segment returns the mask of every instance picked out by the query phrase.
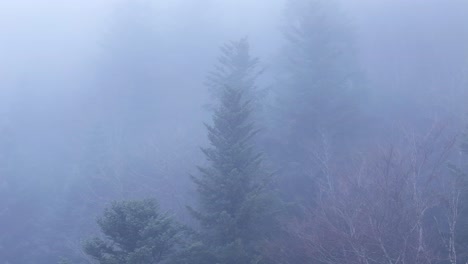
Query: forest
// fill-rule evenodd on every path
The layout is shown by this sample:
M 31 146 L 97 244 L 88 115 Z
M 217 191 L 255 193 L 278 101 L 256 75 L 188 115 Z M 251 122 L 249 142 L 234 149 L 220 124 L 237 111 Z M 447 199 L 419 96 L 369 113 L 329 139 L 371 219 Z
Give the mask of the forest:
M 462 0 L 23 0 L 0 0 L 0 264 L 468 264 L 468 1 Z

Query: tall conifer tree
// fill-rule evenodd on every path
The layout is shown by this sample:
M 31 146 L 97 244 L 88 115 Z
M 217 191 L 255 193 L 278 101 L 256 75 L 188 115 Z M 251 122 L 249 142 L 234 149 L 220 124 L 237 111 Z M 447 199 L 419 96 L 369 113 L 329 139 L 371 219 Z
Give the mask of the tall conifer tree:
M 282 64 L 277 75 L 278 84 L 275 90 L 274 117 L 274 125 L 271 132 L 275 147 L 270 150 L 276 162 L 285 171 L 283 184 L 290 199 L 306 203 L 313 201 L 313 186 L 317 177 L 327 173 L 327 167 L 336 153 L 344 154 L 345 146 L 355 138 L 360 106 L 364 92 L 356 61 L 353 39 L 347 24 L 334 1 L 324 0 L 289 0 L 287 4 L 284 34 L 286 41 L 282 54 Z
M 190 209 L 193 215 L 199 222 L 201 226 L 201 237 L 210 255 L 216 259 L 216 263 L 258 263 L 261 258 L 259 247 L 262 240 L 268 237 L 268 228 L 272 218 L 272 201 L 269 187 L 270 175 L 264 171 L 261 156 L 252 142 L 258 131 L 251 117 L 253 110 L 253 104 L 251 98 L 253 92 L 254 82 L 251 78 L 256 61 L 250 58 L 246 39 L 225 46 L 216 73 L 211 74 L 212 87 L 216 88 L 215 97 L 217 101 L 214 109 L 212 125 L 206 125 L 210 147 L 201 149 L 209 162 L 207 166 L 199 167 L 200 175 L 192 178 L 196 185 L 199 197 L 199 209 Z

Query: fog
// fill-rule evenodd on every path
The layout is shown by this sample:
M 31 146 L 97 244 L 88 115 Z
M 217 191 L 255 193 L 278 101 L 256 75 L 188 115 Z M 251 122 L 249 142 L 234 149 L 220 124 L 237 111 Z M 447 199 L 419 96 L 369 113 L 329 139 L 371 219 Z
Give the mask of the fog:
M 93 0 L 0 0 L 0 264 L 101 263 L 233 263 L 467 263 L 467 230 L 468 138 L 468 2 L 464 0 L 253 0 Z M 114 201 L 139 201 L 153 198 L 176 226 L 183 226 L 179 240 L 162 253 L 153 245 L 156 235 L 134 243 L 152 252 L 147 256 L 113 240 L 102 224 Z M 87 241 L 94 236 L 111 241 L 106 251 L 92 250 Z M 234 198 L 226 194 L 233 190 L 238 193 Z M 120 225 L 115 234 L 127 228 Z

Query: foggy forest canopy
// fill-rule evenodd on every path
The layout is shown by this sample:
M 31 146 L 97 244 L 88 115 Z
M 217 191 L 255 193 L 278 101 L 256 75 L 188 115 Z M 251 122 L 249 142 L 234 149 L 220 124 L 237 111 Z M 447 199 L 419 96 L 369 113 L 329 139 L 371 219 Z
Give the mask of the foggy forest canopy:
M 468 264 L 468 2 L 464 0 L 239 0 L 0 0 L 0 264 L 173 264 Z

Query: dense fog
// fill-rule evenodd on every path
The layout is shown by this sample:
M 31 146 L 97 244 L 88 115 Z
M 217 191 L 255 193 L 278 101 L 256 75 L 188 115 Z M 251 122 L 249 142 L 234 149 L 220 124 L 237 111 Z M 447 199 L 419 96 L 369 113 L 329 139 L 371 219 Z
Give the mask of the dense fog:
M 109 0 L 0 0 L 0 264 L 98 263 L 103 264 L 203 263 L 233 264 L 262 263 L 293 264 L 314 263 L 323 264 L 391 264 L 468 263 L 468 1 L 462 0 Z

